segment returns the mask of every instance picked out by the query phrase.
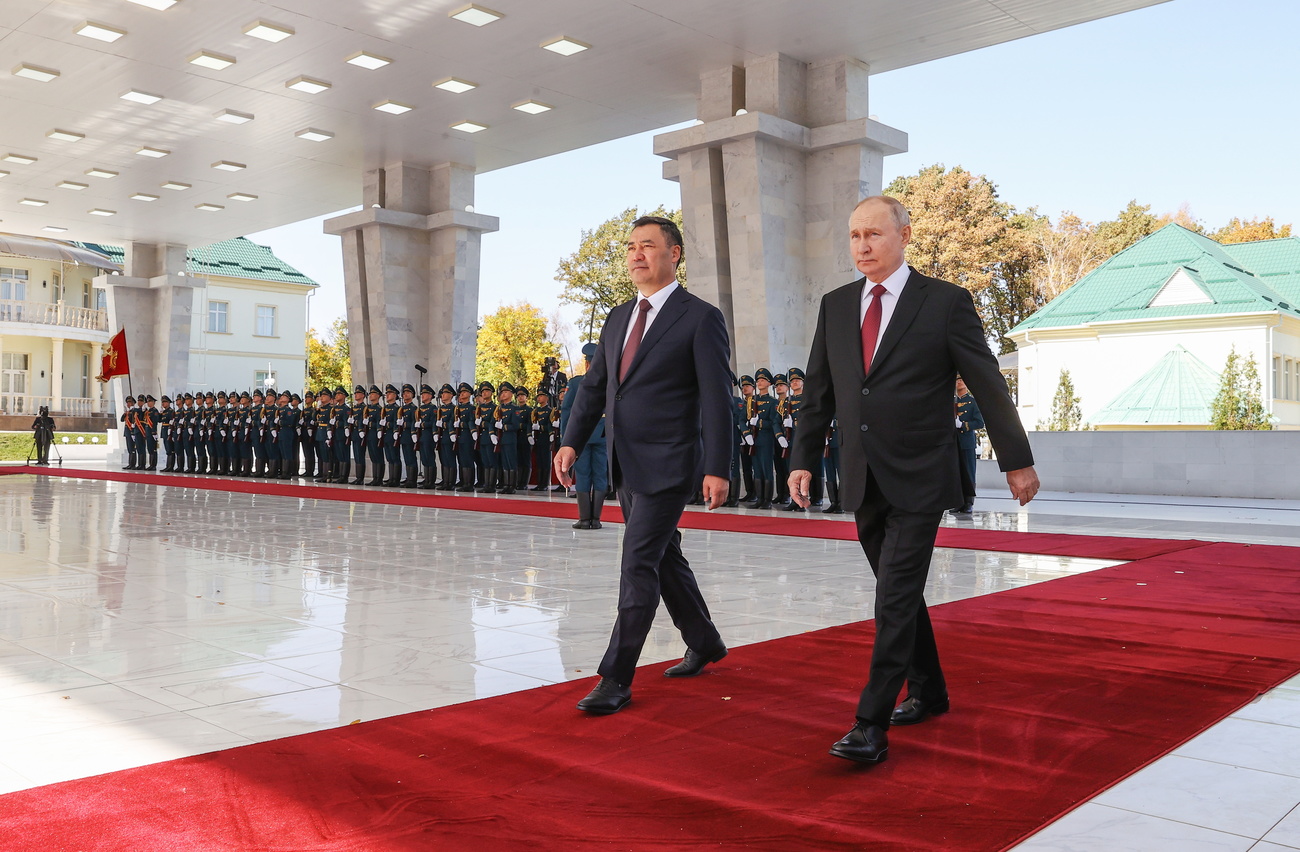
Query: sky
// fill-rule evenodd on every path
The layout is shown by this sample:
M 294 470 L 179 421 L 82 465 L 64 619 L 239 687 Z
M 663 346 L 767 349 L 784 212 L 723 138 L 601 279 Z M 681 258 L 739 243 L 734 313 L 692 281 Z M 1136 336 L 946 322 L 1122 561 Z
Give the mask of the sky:
M 885 158 L 885 182 L 938 162 L 985 175 L 998 187 L 1001 198 L 1019 209 L 1034 207 L 1053 218 L 1068 210 L 1091 222 L 1112 218 L 1134 198 L 1160 215 L 1186 205 L 1194 217 L 1213 229 L 1235 216 L 1300 225 L 1300 113 L 1295 106 L 1300 67 L 1294 36 L 1300 31 L 1300 2 L 1294 0 L 1172 0 L 1161 5 L 871 77 L 870 111 L 879 121 L 909 133 L 910 151 Z M 558 261 L 577 250 L 581 233 L 628 208 L 680 207 L 678 184 L 662 180 L 661 159 L 652 154 L 652 138 L 659 130 L 480 175 L 476 181 L 476 210 L 500 217 L 500 231 L 483 236 L 479 315 L 511 303 L 528 300 L 550 316 L 558 307 L 573 325 L 580 322 L 578 309 L 559 305 Z M 320 330 L 345 313 L 340 240 L 321 232 L 322 217 L 250 235 L 322 285 L 311 301 L 310 325 Z

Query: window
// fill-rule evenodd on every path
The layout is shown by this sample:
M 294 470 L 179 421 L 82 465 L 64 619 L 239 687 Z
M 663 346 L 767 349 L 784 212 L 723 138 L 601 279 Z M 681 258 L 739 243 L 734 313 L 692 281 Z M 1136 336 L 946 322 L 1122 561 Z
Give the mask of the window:
M 90 281 L 84 281 L 82 289 L 82 307 L 88 309 L 92 307 L 94 296 L 94 291 Z
M 255 387 L 260 388 L 275 387 L 277 383 L 277 372 L 273 370 L 260 370 L 255 372 Z
M 210 301 L 208 315 L 208 331 L 215 333 L 228 333 L 228 321 L 229 303 L 222 301 Z
M 1291 359 L 1285 359 L 1283 364 L 1282 391 L 1281 395 L 1283 399 L 1292 399 L 1291 389 L 1291 385 L 1293 362 Z
M 107 295 L 105 289 L 97 288 L 94 291 L 94 305 L 97 310 L 106 311 L 107 309 Z
M 30 364 L 30 355 L 25 353 L 5 352 L 0 355 L 0 393 L 9 394 L 27 394 L 27 381 Z
M 27 297 L 27 285 L 29 278 L 28 270 L 16 268 L 0 267 L 0 300 L 8 300 L 25 301 Z
M 83 354 L 81 367 L 82 371 L 80 384 L 81 392 L 80 394 L 82 398 L 90 398 L 90 354 Z
M 276 336 L 276 306 L 258 305 L 256 309 L 256 321 L 255 332 L 256 336 L 272 337 Z

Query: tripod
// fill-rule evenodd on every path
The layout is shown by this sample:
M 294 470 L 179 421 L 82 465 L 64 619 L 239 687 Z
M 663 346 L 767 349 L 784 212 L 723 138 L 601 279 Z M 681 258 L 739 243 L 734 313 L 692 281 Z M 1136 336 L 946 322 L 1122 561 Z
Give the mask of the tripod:
M 33 431 L 32 441 L 26 461 L 29 466 L 35 458 L 37 466 L 49 466 L 49 449 L 53 447 L 59 466 L 63 466 L 63 459 L 54 439 L 54 430 L 50 425 L 38 424 Z

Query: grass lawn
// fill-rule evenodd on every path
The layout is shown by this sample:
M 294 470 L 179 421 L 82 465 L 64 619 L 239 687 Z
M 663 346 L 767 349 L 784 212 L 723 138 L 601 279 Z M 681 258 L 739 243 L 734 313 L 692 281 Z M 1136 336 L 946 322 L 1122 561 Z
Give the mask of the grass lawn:
M 28 458 L 29 453 L 34 454 L 33 442 L 31 433 L 0 433 L 0 461 L 22 461 Z M 62 447 L 62 439 L 67 436 L 69 444 L 76 445 L 78 437 L 84 438 L 84 444 L 91 444 L 94 437 L 100 445 L 106 444 L 107 437 L 105 433 L 73 433 L 55 432 L 55 442 L 57 446 Z M 51 457 L 55 457 L 52 449 Z

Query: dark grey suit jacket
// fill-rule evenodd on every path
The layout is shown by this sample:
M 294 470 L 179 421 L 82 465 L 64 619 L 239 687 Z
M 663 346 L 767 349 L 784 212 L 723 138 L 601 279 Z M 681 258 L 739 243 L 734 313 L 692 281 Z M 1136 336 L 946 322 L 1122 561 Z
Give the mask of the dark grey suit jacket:
M 698 490 L 705 474 L 729 478 L 732 448 L 731 380 L 729 337 L 720 310 L 679 287 L 669 296 L 646 333 L 623 382 L 618 377 L 623 345 L 637 299 L 612 309 L 602 331 L 597 350 L 574 399 L 562 444 L 580 452 L 603 412 L 613 488 L 628 488 L 640 494 Z
M 887 501 L 900 510 L 918 512 L 941 511 L 963 504 L 953 411 L 954 380 L 959 372 L 978 402 L 1003 472 L 1033 465 L 1030 445 L 994 356 L 990 352 L 970 292 L 956 285 L 922 275 L 913 268 L 873 359 L 870 373 L 864 376 L 859 316 L 864 278 L 830 292 L 823 298 L 808 362 L 800 416 L 792 448 L 791 469 L 813 470 L 820 461 L 824 436 L 832 418 L 837 418 L 841 441 L 841 497 L 843 508 L 852 512 L 862 505 L 869 470 Z

